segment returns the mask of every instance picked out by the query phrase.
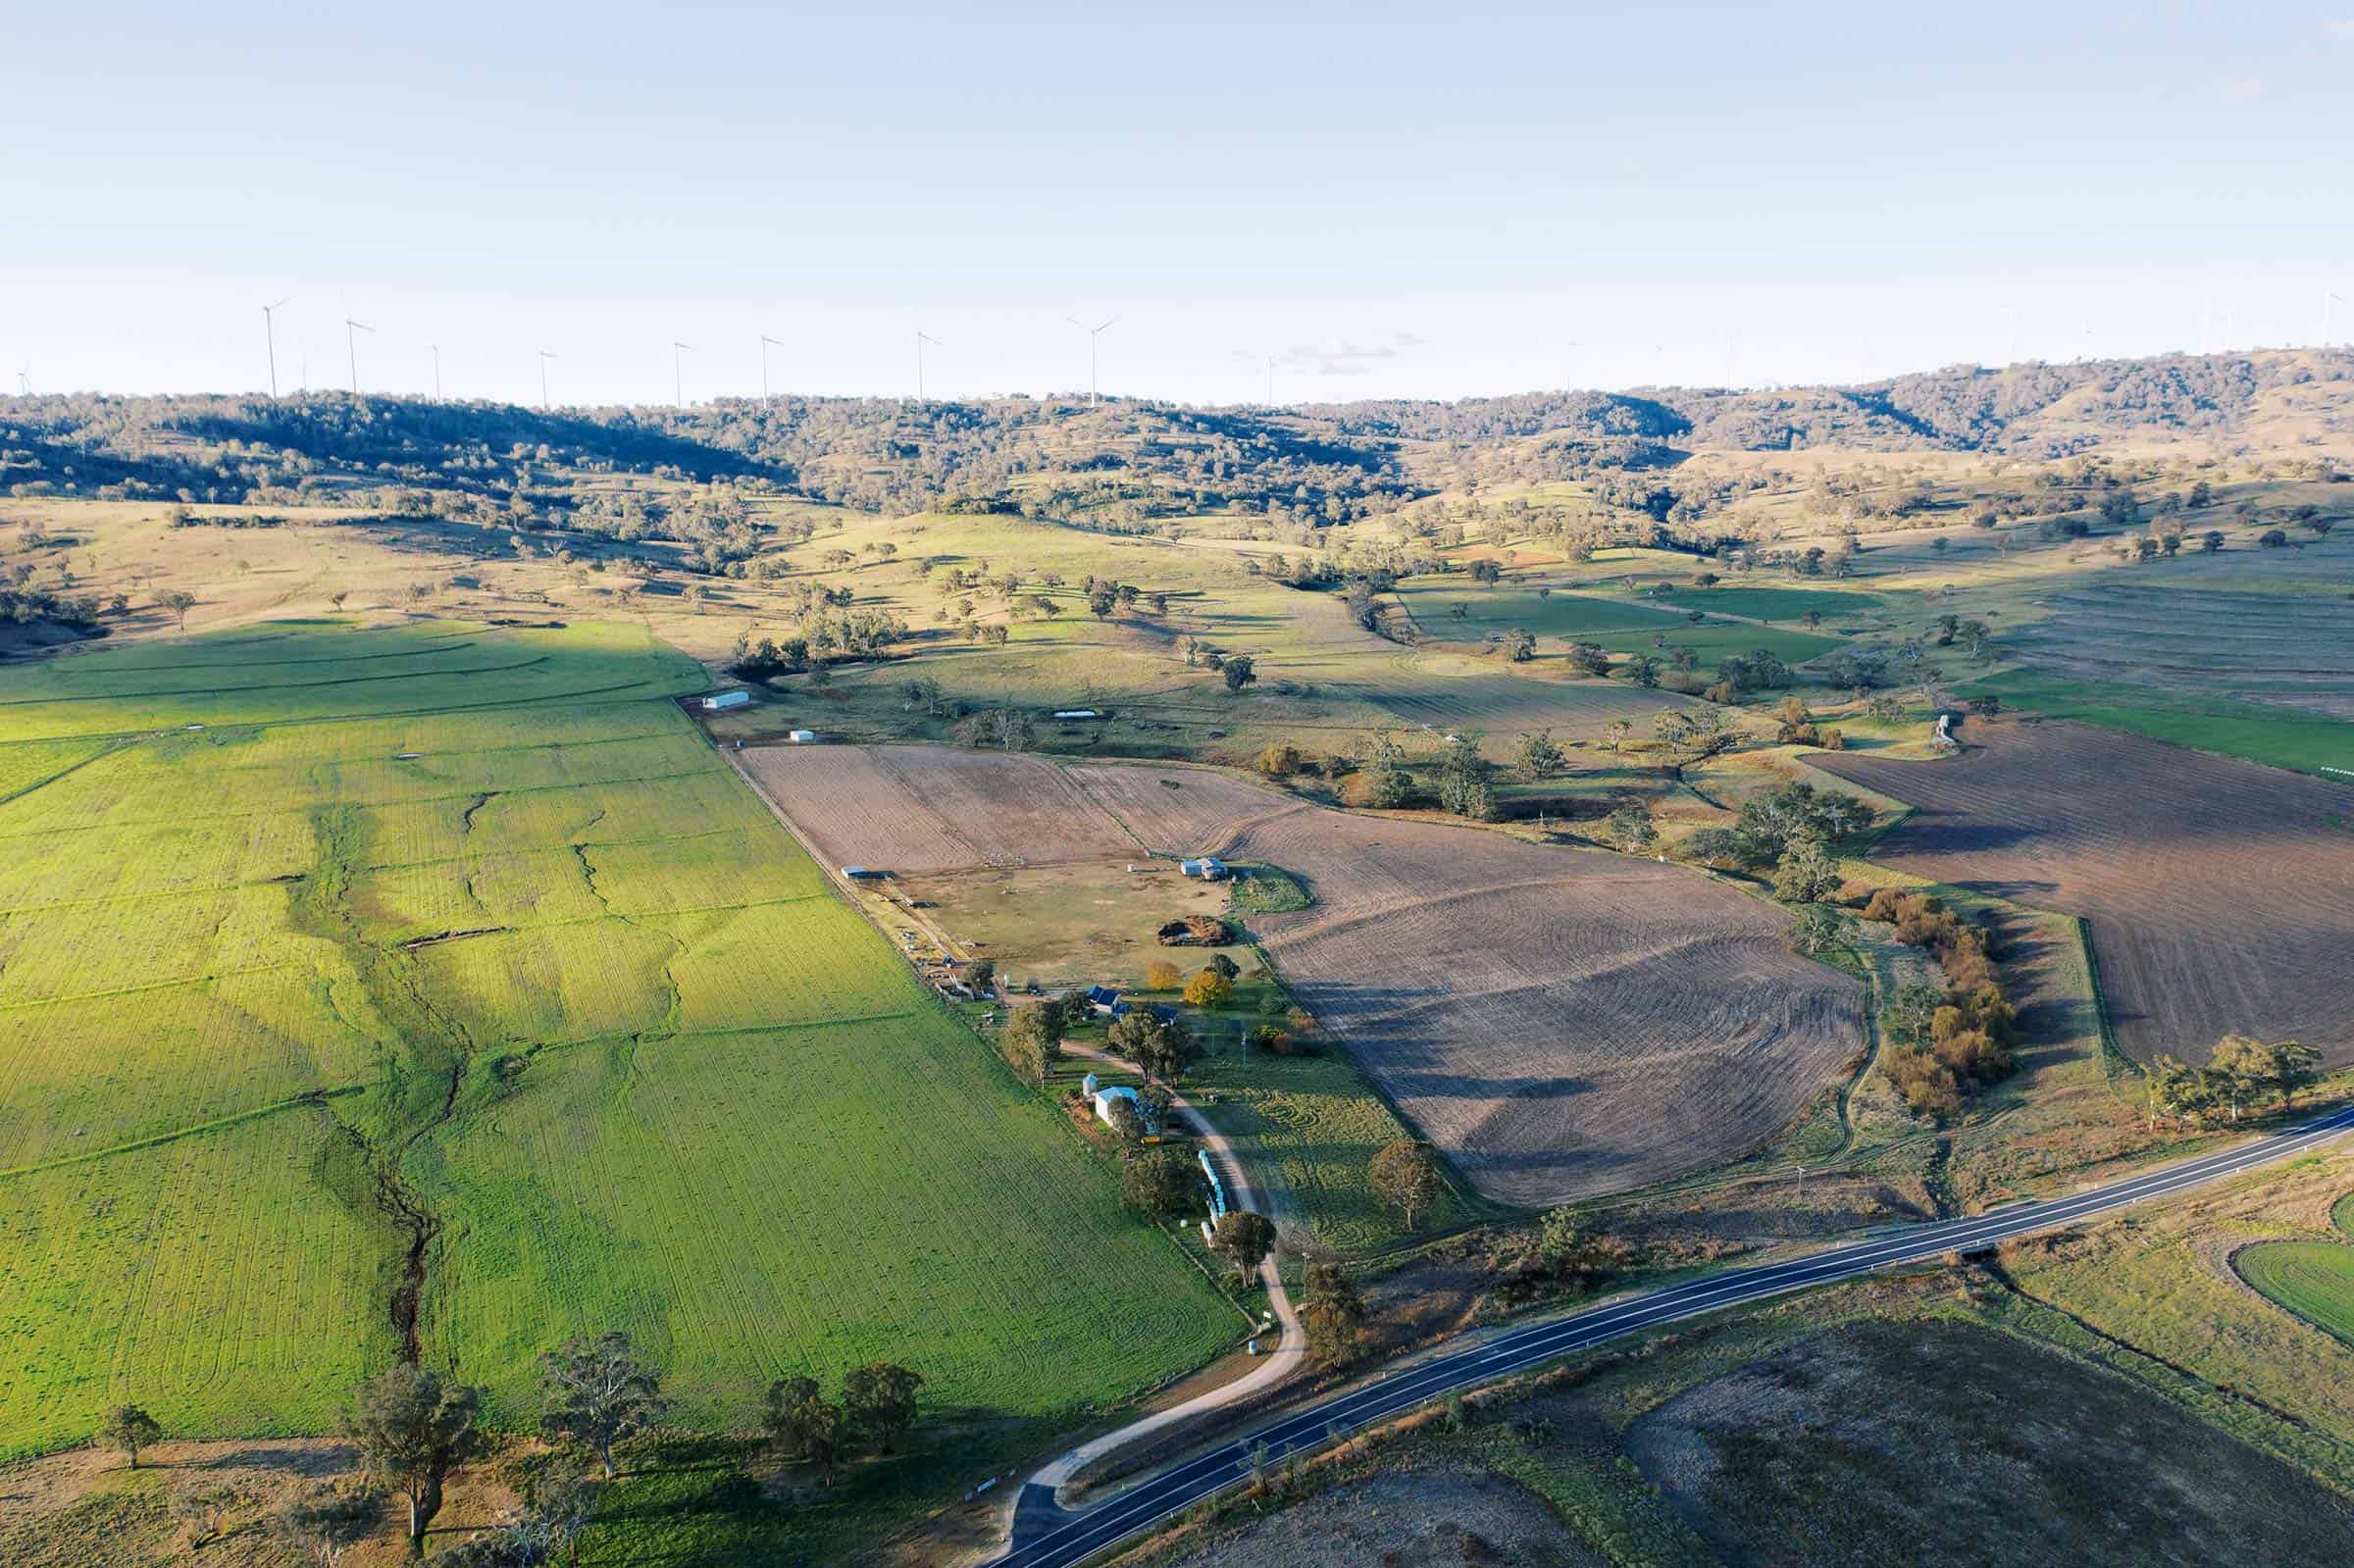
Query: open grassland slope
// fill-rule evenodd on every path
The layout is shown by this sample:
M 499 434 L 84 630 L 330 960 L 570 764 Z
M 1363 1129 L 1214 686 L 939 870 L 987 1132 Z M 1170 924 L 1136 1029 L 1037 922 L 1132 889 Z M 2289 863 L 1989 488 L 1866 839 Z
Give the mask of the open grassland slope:
M 1921 763 L 1880 761 L 1862 754 L 1816 756 L 1815 765 L 1917 808 L 1875 845 L 1872 856 L 1906 873 L 2085 918 L 2111 1021 L 2123 1047 L 2146 1063 L 2162 1051 L 2196 1060 L 2226 1032 L 2304 1039 L 2335 1067 L 2354 1060 L 2354 988 L 2329 981 L 2354 963 L 2354 789 L 2102 730 L 2071 725 L 1971 721 L 1959 758 Z
M 1787 953 L 1779 912 L 1687 869 L 1605 854 L 1536 846 L 1476 830 L 1322 810 L 1267 787 L 1205 770 L 1054 763 L 995 753 L 816 747 L 764 749 L 751 763 L 786 810 L 829 854 L 890 869 L 892 853 L 942 854 L 954 842 L 1032 843 L 1036 857 L 1219 854 L 1285 867 L 1316 899 L 1306 911 L 1252 916 L 1251 925 L 1287 984 L 1339 1037 L 1387 1096 L 1489 1196 L 1526 1204 L 1623 1189 L 1728 1159 L 1773 1135 L 1818 1092 L 1863 1044 L 1857 986 L 1831 971 Z M 929 782 L 944 768 L 965 776 L 953 791 Z
M 922 1372 L 931 1405 L 991 1420 L 1054 1415 L 1118 1398 L 1211 1355 L 1239 1321 L 1177 1250 L 1121 1215 L 1100 1166 L 928 994 L 675 708 L 702 673 L 639 631 L 599 625 L 529 632 L 427 624 L 372 630 L 311 624 L 89 654 L 0 678 L 1 777 L 22 779 L 0 816 L 0 1454 L 81 1441 L 109 1401 L 137 1398 L 179 1435 L 322 1432 L 354 1380 L 406 1352 L 486 1387 L 496 1421 L 530 1424 L 534 1356 L 571 1333 L 626 1329 L 652 1354 L 690 1423 L 743 1426 L 766 1380 L 894 1358 Z

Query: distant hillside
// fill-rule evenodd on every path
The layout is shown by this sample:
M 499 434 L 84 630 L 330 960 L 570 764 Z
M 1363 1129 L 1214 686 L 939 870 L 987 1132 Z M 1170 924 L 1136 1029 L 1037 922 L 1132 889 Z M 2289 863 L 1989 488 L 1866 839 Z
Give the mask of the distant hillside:
M 1118 399 L 1093 411 L 1078 401 L 1012 398 L 973 403 L 783 397 L 691 408 L 626 407 L 538 411 L 507 405 L 310 392 L 291 398 L 42 396 L 0 399 L 0 493 L 270 504 L 355 500 L 378 505 L 402 488 L 465 496 L 526 515 L 604 503 L 634 481 L 724 483 L 744 494 L 793 496 L 879 512 L 937 507 L 1086 516 L 1093 525 L 1126 529 L 1174 514 L 1243 510 L 1314 525 L 1375 515 L 1466 478 L 1495 482 L 1604 478 L 1673 467 L 1697 451 L 1969 451 L 2051 460 L 2120 443 L 2186 439 L 2278 445 L 2354 439 L 2354 353 L 2334 350 L 1948 369 L 1858 386 L 1538 393 L 1452 402 L 1391 401 L 1212 410 Z

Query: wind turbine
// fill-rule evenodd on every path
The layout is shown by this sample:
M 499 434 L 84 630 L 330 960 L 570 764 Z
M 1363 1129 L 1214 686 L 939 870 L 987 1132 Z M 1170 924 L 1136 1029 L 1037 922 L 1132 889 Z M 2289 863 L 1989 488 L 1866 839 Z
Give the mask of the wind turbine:
M 2343 297 L 2325 289 L 2324 300 L 2322 345 L 2327 348 L 2331 340 L 2332 307 L 2335 303 L 2344 303 Z
M 542 349 L 537 351 L 542 394 L 542 413 L 546 413 L 549 408 L 547 361 L 561 357 Z
M 919 329 L 914 331 L 919 403 L 925 401 L 924 371 L 924 345 L 941 346 L 940 341 L 928 335 Z
M 283 307 L 290 300 L 283 298 L 274 304 L 261 307 L 265 318 L 266 344 L 269 360 L 271 394 L 274 399 L 278 396 L 278 384 L 275 363 L 274 316 L 276 310 Z
M 1066 317 L 1066 321 L 1088 333 L 1090 339 L 1091 386 L 1090 409 L 1098 407 L 1098 343 L 1101 332 L 1117 322 L 1116 316 L 1092 329 L 1079 319 Z
M 374 334 L 375 329 L 346 318 L 344 324 L 347 329 L 347 352 L 349 363 L 352 392 L 357 397 L 359 390 L 356 368 L 356 331 L 368 331 Z
M 27 364 L 20 368 L 17 377 L 19 395 L 30 396 L 30 389 Z
M 674 340 L 672 345 L 674 353 L 674 406 L 683 409 L 683 352 L 691 351 L 692 346 Z
M 787 346 L 784 342 L 762 333 L 759 337 L 761 367 L 762 388 L 762 400 L 765 405 L 768 401 L 770 395 L 769 379 L 769 360 L 768 349 L 772 346 Z
M 434 393 L 435 400 L 439 401 L 442 395 L 438 344 L 430 345 L 433 360 Z

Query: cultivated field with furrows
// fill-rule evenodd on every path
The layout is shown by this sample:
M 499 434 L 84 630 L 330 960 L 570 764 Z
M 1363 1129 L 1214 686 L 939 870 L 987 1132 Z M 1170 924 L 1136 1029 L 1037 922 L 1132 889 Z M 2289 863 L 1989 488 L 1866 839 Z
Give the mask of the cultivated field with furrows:
M 495 1425 L 530 1423 L 534 1356 L 573 1333 L 624 1329 L 654 1356 L 687 1421 L 741 1427 L 766 1379 L 894 1357 L 923 1372 L 928 1396 L 997 1424 L 1117 1399 L 1215 1354 L 1240 1320 L 1163 1239 L 1123 1215 L 1101 1168 L 913 978 L 673 704 L 703 673 L 633 627 L 513 631 L 309 624 L 180 643 L 176 660 L 134 645 L 0 675 L 0 1456 L 82 1442 L 109 1401 L 135 1397 L 179 1435 L 322 1434 L 353 1383 L 406 1353 L 482 1385 Z M 1036 1177 L 1009 1195 L 1005 1169 Z
M 1877 843 L 1872 856 L 1901 871 L 2085 918 L 2111 1020 L 2122 1046 L 2145 1062 L 2163 1051 L 2195 1060 L 2225 1032 L 2304 1039 L 2333 1067 L 2354 1061 L 2354 988 L 2339 981 L 2354 964 L 2354 788 L 2092 728 L 2053 723 L 1970 721 L 1961 757 L 1921 763 L 1880 761 L 1859 754 L 1815 756 L 1814 765 L 1912 804 L 1916 810 Z
M 1313 886 L 1315 908 L 1250 922 L 1286 983 L 1336 1033 L 1388 1097 L 1488 1195 L 1525 1204 L 1628 1189 L 1734 1157 L 1779 1130 L 1862 1046 L 1858 988 L 1835 973 L 1785 951 L 1779 911 L 1681 867 L 1525 843 L 1477 830 L 1322 810 L 1266 787 L 1203 769 L 1051 764 L 1004 754 L 883 747 L 839 765 L 823 749 L 768 751 L 754 762 L 790 816 L 831 855 L 888 867 L 893 849 L 931 850 L 941 841 L 929 801 L 946 797 L 935 771 L 958 771 L 958 827 L 1000 842 L 1034 841 L 1069 857 L 1214 852 L 1282 866 Z M 906 815 L 919 819 L 904 840 L 858 835 Z M 854 777 L 891 794 L 851 800 L 844 784 Z M 1063 804 L 1072 785 L 1088 804 L 1076 813 Z
M 2082 679 L 2130 686 L 2156 685 L 2301 707 L 2342 718 L 2354 718 L 2354 600 L 2309 592 L 2218 591 L 2135 582 L 2066 592 L 2049 599 L 2050 617 L 2011 635 L 2009 641 L 2028 662 Z
M 1785 1125 L 1862 1046 L 1857 986 L 1784 948 L 1779 911 L 1683 868 L 1596 852 L 1532 845 L 1471 829 L 1338 813 L 1303 804 L 1281 811 L 1274 791 L 1220 776 L 1109 767 L 1070 771 L 1155 851 L 1216 853 L 1280 865 L 1310 883 L 1318 902 L 1306 912 L 1254 917 L 1253 929 L 1290 986 L 1344 1041 L 1388 1096 L 1488 1195 L 1527 1205 L 1630 1189 L 1735 1157 Z

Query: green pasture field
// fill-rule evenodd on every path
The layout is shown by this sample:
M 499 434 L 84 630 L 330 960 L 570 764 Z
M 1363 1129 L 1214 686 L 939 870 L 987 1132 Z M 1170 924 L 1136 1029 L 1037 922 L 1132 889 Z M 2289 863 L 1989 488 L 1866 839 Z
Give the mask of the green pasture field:
M 2244 1248 L 2233 1259 L 2234 1266 L 2250 1286 L 2280 1306 L 2350 1344 L 2354 1344 L 2354 1246 L 2331 1240 L 2264 1242 Z
M 1880 608 L 1883 601 L 1874 594 L 1839 590 L 1721 584 L 1711 588 L 1681 587 L 1648 595 L 1645 602 L 1773 622 L 1797 621 L 1811 612 L 1829 620 L 1860 615 Z
M 500 1424 L 529 1426 L 534 1355 L 572 1332 L 626 1328 L 651 1352 L 691 1422 L 744 1427 L 767 1379 L 893 1357 L 926 1376 L 926 1410 L 1014 1431 L 1114 1402 L 1213 1356 L 1245 1325 L 1179 1249 L 1119 1212 L 1108 1169 L 940 1005 L 747 791 L 669 699 L 704 685 L 703 671 L 634 627 L 523 630 L 299 624 L 98 651 L 0 674 L 0 778 L 26 782 L 0 804 L 0 1457 L 82 1442 L 107 1403 L 134 1398 L 179 1437 L 325 1432 L 352 1383 L 401 1351 L 390 1309 L 411 1235 L 386 1215 L 386 1194 L 433 1218 L 417 1335 L 425 1360 L 484 1386 Z M 959 1488 L 980 1445 L 946 1458 Z
M 1994 695 L 2012 710 L 2118 729 L 2185 746 L 2301 772 L 2354 771 L 2354 725 L 2299 710 L 2144 688 L 2121 690 L 2015 668 L 1960 686 L 1963 695 Z
M 1531 586 L 1511 582 L 1489 588 L 1451 578 L 1402 586 L 1399 593 L 1423 636 L 1446 641 L 1467 641 L 1520 630 L 1568 642 L 1590 641 L 1611 652 L 1661 654 L 1679 646 L 1693 648 L 1707 665 L 1726 655 L 1764 647 L 1792 663 L 1803 662 L 1838 645 L 1835 638 L 1781 628 L 1713 620 L 1697 625 L 1687 615 L 1628 599 L 1556 590 L 1540 598 Z M 1539 659 L 1555 656 L 1553 649 L 1541 649 Z M 1458 619 L 1458 605 L 1467 613 Z

